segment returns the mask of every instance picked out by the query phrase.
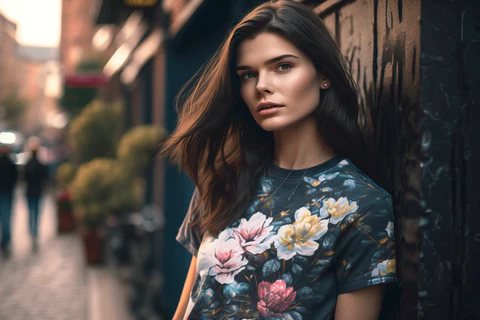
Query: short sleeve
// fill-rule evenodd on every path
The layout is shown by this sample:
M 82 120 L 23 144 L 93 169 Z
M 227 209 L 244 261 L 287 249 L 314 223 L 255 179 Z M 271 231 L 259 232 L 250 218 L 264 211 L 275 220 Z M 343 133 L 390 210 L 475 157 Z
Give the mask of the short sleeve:
M 195 220 L 197 214 L 193 210 L 197 203 L 199 199 L 199 194 L 198 189 L 195 189 L 185 218 L 179 229 L 176 239 L 179 243 L 183 245 L 186 249 L 194 255 L 197 256 L 198 252 L 202 239 L 202 234 L 199 229 L 198 225 L 191 227 L 189 227 L 191 223 Z
M 357 290 L 373 285 L 395 282 L 397 281 L 394 233 L 394 223 L 392 202 L 391 197 L 386 197 L 372 205 L 366 210 L 346 229 L 344 234 L 337 245 L 336 254 L 337 292 L 340 294 Z

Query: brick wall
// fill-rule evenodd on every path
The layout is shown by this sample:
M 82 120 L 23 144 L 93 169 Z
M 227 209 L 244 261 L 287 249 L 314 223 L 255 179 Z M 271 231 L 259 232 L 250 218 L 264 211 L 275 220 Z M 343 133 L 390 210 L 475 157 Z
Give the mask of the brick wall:
M 9 94 L 15 92 L 18 87 L 17 64 L 18 64 L 17 60 L 16 49 L 17 44 L 15 39 L 16 25 L 0 14 L 0 80 L 0 102 Z
M 62 28 L 60 46 L 60 56 L 63 62 L 64 71 L 68 73 L 73 71 L 78 61 L 87 54 L 88 54 L 91 48 L 92 39 L 94 32 L 94 21 L 99 1 L 100 0 L 63 0 L 62 5 L 62 15 L 61 24 Z

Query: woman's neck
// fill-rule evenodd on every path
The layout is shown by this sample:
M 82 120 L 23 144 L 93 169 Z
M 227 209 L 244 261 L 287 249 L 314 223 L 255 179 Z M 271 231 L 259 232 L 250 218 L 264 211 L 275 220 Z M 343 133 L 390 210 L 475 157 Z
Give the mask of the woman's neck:
M 273 162 L 279 167 L 287 169 L 302 169 L 314 166 L 323 163 L 331 158 L 336 154 L 333 150 L 320 135 L 317 128 L 315 119 L 311 116 L 310 118 L 284 129 L 274 132 L 274 157 Z

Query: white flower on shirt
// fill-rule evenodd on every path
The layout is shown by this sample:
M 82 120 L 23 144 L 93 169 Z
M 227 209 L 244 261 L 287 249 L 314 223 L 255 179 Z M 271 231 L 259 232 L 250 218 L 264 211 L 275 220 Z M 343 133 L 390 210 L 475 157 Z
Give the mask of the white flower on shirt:
M 386 230 L 389 237 L 392 238 L 394 237 L 394 224 L 391 220 L 390 222 L 388 222 L 387 226 L 385 230 Z
M 277 236 L 274 238 L 275 246 L 277 249 L 277 258 L 287 260 L 298 254 L 305 256 L 312 256 L 319 246 L 319 243 L 315 241 L 321 238 L 326 233 L 328 224 L 328 220 L 321 220 L 318 216 L 314 215 L 313 216 L 307 208 L 303 207 L 295 212 L 295 222 L 292 224 L 285 225 L 279 228 Z
M 259 254 L 270 248 L 271 244 L 273 240 L 271 232 L 274 227 L 269 225 L 272 221 L 272 217 L 268 218 L 259 211 L 251 216 L 249 220 L 241 219 L 240 225 L 236 228 L 233 229 L 233 235 L 237 240 L 243 249 L 253 254 Z
M 199 270 L 208 270 L 208 275 L 214 277 L 219 283 L 226 284 L 234 282 L 234 277 L 243 270 L 248 262 L 243 256 L 244 251 L 240 246 L 237 240 L 232 235 L 232 228 L 228 228 L 220 233 L 217 239 L 207 244 L 204 252 L 199 259 Z

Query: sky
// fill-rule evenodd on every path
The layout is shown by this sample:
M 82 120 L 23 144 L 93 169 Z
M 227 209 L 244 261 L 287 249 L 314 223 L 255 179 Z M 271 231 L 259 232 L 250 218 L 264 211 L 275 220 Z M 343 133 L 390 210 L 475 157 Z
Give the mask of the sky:
M 23 45 L 38 46 L 44 46 L 55 47 L 59 45 L 60 38 L 61 0 L 0 0 L 0 10 L 4 15 L 17 24 L 17 42 Z

